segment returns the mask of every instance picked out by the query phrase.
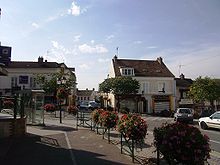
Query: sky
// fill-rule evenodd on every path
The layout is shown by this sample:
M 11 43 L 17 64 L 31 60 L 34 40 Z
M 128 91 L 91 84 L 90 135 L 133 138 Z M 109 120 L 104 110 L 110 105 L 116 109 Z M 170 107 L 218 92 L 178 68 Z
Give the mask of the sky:
M 177 77 L 182 73 L 188 78 L 195 79 L 200 76 L 214 78 L 220 78 L 219 62 L 220 62 L 220 0 L 146 0 L 36 0 L 0 0 L 1 15 L 0 22 L 0 41 L 2 46 L 12 46 L 12 61 L 37 61 L 38 57 L 42 56 L 49 61 L 61 63 L 63 62 L 69 67 L 74 67 L 77 79 L 77 87 L 80 89 L 90 89 L 94 88 L 98 91 L 98 84 L 105 80 L 109 72 L 112 58 L 117 54 L 119 58 L 128 59 L 155 60 L 159 57 L 163 57 L 163 61 L 173 74 Z

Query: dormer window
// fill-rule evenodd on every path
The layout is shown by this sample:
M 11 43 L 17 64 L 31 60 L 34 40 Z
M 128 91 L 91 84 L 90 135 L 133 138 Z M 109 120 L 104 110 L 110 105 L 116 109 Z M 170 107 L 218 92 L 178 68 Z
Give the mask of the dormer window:
M 122 76 L 134 76 L 134 68 L 120 68 L 120 72 Z

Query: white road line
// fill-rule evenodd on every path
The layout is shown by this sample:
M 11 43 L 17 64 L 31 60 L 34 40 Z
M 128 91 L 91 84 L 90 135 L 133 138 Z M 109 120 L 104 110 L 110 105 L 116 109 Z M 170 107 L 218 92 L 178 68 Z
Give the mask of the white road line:
M 77 165 L 75 156 L 74 156 L 70 142 L 66 132 L 64 132 L 65 137 L 69 151 L 70 151 L 70 154 L 73 165 Z
M 215 143 L 220 144 L 220 142 L 219 141 L 211 140 L 209 141 Z

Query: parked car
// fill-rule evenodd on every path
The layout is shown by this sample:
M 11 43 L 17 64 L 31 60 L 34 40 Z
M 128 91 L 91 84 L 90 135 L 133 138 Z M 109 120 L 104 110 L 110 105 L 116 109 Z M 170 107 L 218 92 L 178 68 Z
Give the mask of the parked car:
M 214 112 L 215 114 L 215 110 L 214 110 L 210 108 L 205 108 L 207 109 L 203 109 L 200 114 L 200 118 L 203 117 L 208 117 L 212 115 Z
M 80 109 L 89 110 L 93 110 L 97 108 L 100 108 L 100 104 L 94 101 L 90 101 L 86 102 L 81 102 L 79 106 Z
M 89 101 L 88 106 L 88 108 L 93 110 L 97 108 L 100 108 L 100 104 L 94 101 Z
M 193 123 L 193 113 L 191 109 L 189 108 L 179 108 L 175 111 L 174 116 L 174 121 L 181 122 L 188 122 Z
M 220 111 L 218 111 L 216 112 L 210 116 L 208 117 L 203 117 L 199 119 L 199 125 L 202 129 L 206 129 L 210 127 L 211 128 L 216 128 L 220 129 Z

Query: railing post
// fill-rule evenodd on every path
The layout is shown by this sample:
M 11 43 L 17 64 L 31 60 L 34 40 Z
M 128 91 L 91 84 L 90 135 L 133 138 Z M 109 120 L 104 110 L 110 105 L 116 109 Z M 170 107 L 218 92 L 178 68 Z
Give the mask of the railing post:
M 78 131 L 78 122 L 79 118 L 78 120 L 79 116 L 78 113 L 80 112 L 77 112 L 76 117 L 77 118 L 76 123 L 76 128 Z
M 20 110 L 20 114 L 21 118 L 24 118 L 24 96 L 22 94 L 21 101 Z
M 134 164 L 134 141 L 132 137 L 132 147 L 131 145 L 132 149 L 131 147 L 132 157 L 132 161 Z
M 160 157 L 159 151 L 159 147 L 156 147 L 157 155 L 157 165 L 161 164 L 160 163 L 160 160 L 159 155 Z
M 17 115 L 17 95 L 15 95 L 14 98 L 14 119 L 16 119 Z
M 108 143 L 110 143 L 110 128 L 108 128 Z
M 122 136 L 122 132 L 121 134 L 121 155 L 122 153 L 123 145 Z

